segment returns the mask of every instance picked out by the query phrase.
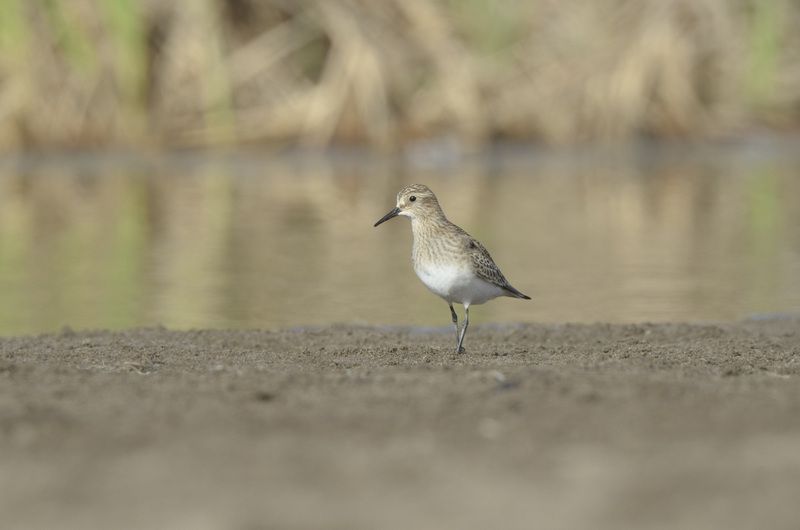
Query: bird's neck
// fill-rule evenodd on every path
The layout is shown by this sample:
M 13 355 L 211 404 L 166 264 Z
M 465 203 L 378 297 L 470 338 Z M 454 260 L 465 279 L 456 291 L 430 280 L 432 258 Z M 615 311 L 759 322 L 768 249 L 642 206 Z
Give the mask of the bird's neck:
M 451 224 L 442 211 L 438 210 L 422 217 L 413 218 L 411 222 L 413 235 L 415 240 L 419 240 L 434 237 L 446 229 Z

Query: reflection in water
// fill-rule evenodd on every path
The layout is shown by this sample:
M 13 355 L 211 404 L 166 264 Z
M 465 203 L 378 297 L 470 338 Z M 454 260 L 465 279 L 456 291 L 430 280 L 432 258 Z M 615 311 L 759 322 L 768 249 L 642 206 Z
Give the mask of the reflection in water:
M 371 224 L 393 204 L 395 192 L 405 183 L 426 182 L 437 193 L 449 217 L 485 243 L 514 285 L 535 297 L 531 303 L 502 298 L 473 311 L 473 322 L 571 321 L 728 320 L 756 313 L 800 311 L 800 181 L 793 152 L 757 157 L 716 147 L 704 151 L 628 155 L 503 153 L 447 168 L 422 168 L 367 158 L 329 162 L 288 157 L 275 160 L 246 155 L 145 159 L 119 157 L 4 161 L 0 169 L 0 333 L 11 334 L 56 330 L 66 325 L 76 328 L 114 328 L 161 324 L 170 327 L 286 327 L 340 322 L 448 326 L 448 308 L 417 281 L 410 264 L 411 229 L 403 218 L 374 229 Z

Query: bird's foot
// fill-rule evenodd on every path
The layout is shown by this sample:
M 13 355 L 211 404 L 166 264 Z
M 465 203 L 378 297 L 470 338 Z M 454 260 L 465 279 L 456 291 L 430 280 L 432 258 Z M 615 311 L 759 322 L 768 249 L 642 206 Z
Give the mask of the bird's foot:
M 462 346 L 460 347 L 458 347 L 456 351 L 457 354 L 464 354 L 466 353 L 466 349 Z

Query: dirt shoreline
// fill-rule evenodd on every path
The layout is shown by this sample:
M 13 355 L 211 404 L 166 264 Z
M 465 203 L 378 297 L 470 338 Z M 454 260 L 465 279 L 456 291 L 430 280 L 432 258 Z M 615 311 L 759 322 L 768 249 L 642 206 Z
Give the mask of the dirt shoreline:
M 532 325 L 471 328 L 466 356 L 451 353 L 452 332 L 341 326 L 306 331 L 171 331 L 163 329 L 74 332 L 39 336 L 0 338 L 0 525 L 4 528 L 534 528 L 797 528 L 800 506 L 800 319 L 783 319 L 722 324 Z

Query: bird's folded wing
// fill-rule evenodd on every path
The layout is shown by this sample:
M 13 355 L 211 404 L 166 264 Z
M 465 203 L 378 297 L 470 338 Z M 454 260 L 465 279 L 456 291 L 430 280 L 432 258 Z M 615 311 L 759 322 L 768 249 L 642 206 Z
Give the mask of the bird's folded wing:
M 477 276 L 486 281 L 502 288 L 506 288 L 509 284 L 487 250 L 481 243 L 474 239 L 470 238 L 468 245 L 470 252 L 470 256 Z

